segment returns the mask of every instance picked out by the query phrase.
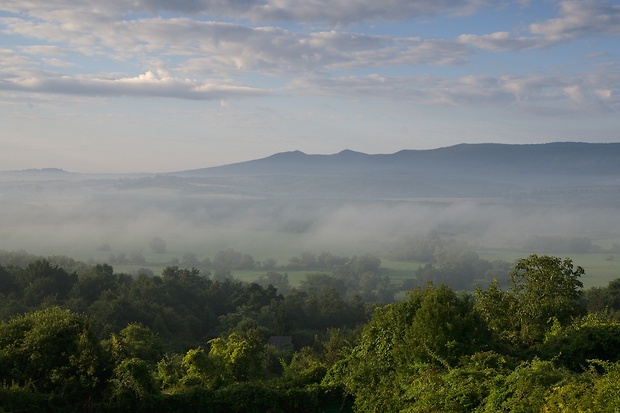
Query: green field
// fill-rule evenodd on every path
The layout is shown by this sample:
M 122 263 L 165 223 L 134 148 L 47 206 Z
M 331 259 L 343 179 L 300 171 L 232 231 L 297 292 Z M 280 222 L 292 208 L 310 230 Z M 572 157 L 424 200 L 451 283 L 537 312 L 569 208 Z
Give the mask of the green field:
M 44 238 L 39 241 L 46 247 L 26 249 L 28 253 L 44 256 L 59 255 L 67 255 L 74 259 L 88 263 L 110 263 L 109 256 L 123 254 L 128 256 L 134 252 L 141 254 L 146 260 L 146 264 L 111 264 L 116 272 L 135 273 L 144 267 L 158 275 L 176 259 L 182 262 L 183 254 L 194 253 L 199 261 L 207 257 L 211 259 L 219 252 L 231 248 L 226 239 L 204 237 L 193 243 L 188 239 L 168 239 L 168 251 L 164 253 L 155 253 L 148 246 L 148 239 L 143 239 L 134 245 L 142 245 L 137 249 L 126 248 L 122 243 L 112 243 L 112 249 L 103 252 L 93 241 L 68 245 L 61 242 L 48 244 Z M 328 242 L 325 246 L 309 245 L 302 242 L 303 235 L 291 233 L 255 233 L 245 235 L 244 242 L 234 244 L 234 249 L 242 253 L 252 255 L 255 261 L 263 261 L 269 258 L 276 259 L 275 271 L 288 274 L 289 282 L 292 287 L 297 287 L 307 274 L 316 271 L 308 270 L 288 270 L 281 267 L 288 265 L 290 258 L 298 256 L 303 252 L 309 251 L 317 255 L 324 251 L 328 251 L 335 255 L 350 257 L 380 250 L 378 244 L 369 243 L 363 247 Z M 584 253 L 548 253 L 563 258 L 570 257 L 576 265 L 583 267 L 585 272 L 582 282 L 586 288 L 606 285 L 611 281 L 620 277 L 620 254 L 615 255 L 608 252 Z M 383 273 L 389 276 L 394 286 L 400 286 L 404 280 L 414 278 L 416 270 L 426 263 L 397 261 L 382 257 L 380 253 L 374 253 L 381 257 Z M 503 260 L 511 263 L 528 256 L 530 252 L 517 250 L 510 247 L 494 248 L 479 246 L 473 250 L 482 258 L 489 261 Z M 250 283 L 265 274 L 266 270 L 233 271 L 233 277 Z M 598 239 L 592 243 L 601 249 L 608 250 L 615 244 L 620 244 L 620 238 Z M 539 256 L 546 252 L 537 252 Z
M 583 267 L 586 272 L 582 280 L 585 288 L 603 286 L 607 285 L 611 281 L 620 277 L 620 255 L 615 256 L 609 253 L 565 254 L 552 253 L 547 255 L 553 255 L 563 258 L 570 257 L 573 261 L 574 265 Z M 150 252 L 142 254 L 148 262 L 143 265 L 133 265 L 121 264 L 113 265 L 116 272 L 135 273 L 142 268 L 146 268 L 159 275 L 165 267 L 169 265 L 173 258 L 182 259 L 183 252 L 170 252 L 158 254 Z M 401 261 L 382 259 L 382 268 L 385 274 L 390 277 L 393 285 L 398 286 L 402 284 L 403 280 L 415 278 L 415 271 L 426 263 L 421 262 Z M 481 258 L 489 261 L 500 260 L 515 262 L 519 259 L 526 257 L 531 253 L 506 250 L 481 249 L 477 252 Z M 292 251 L 289 257 L 280 256 L 274 271 L 288 274 L 289 282 L 292 287 L 297 287 L 308 273 L 317 272 L 312 270 L 289 270 L 281 267 L 288 263 L 288 259 L 298 254 Z M 268 270 L 244 270 L 242 271 L 233 271 L 233 276 L 242 281 L 251 282 L 265 274 Z M 79 254 L 73 258 L 87 262 L 90 258 L 98 262 L 106 262 L 110 254 L 118 254 L 114 251 L 104 253 L 91 251 L 84 254 Z M 259 257 L 254 256 L 255 260 L 261 261 L 271 257 L 266 255 Z M 208 255 L 197 255 L 198 259 L 202 259 Z M 542 251 L 539 255 L 546 255 Z

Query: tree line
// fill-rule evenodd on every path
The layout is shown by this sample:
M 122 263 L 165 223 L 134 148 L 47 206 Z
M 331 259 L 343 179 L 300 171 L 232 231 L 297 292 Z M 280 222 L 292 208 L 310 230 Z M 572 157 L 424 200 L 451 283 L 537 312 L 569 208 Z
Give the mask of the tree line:
M 580 279 L 585 273 L 569 259 L 533 255 L 516 262 L 505 282 L 493 281 L 467 293 L 428 279 L 413 287 L 403 301 L 384 301 L 377 295 L 360 295 L 352 284 L 381 268 L 374 256 L 365 255 L 334 264 L 328 273 L 310 273 L 298 288 L 278 289 L 273 284 L 286 285 L 284 273 L 266 272 L 258 283 L 244 283 L 233 278 L 218 280 L 197 270 L 169 266 L 156 276 L 119 274 L 109 264 L 88 265 L 67 259 L 14 260 L 0 264 L 0 411 L 115 411 L 296 412 L 341 411 L 380 412 L 512 412 L 615 411 L 620 402 L 620 279 L 600 288 L 584 290 Z M 311 262 L 311 255 L 298 258 Z

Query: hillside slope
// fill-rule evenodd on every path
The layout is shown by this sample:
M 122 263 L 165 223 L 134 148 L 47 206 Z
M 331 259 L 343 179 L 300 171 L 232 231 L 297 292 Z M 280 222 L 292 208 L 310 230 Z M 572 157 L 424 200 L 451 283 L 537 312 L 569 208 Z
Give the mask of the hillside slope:
M 331 155 L 309 155 L 299 151 L 279 153 L 262 159 L 216 167 L 173 173 L 176 177 L 225 179 L 228 184 L 246 186 L 246 190 L 290 196 L 316 197 L 387 198 L 434 197 L 496 197 L 523 191 L 564 188 L 617 187 L 620 183 L 620 143 L 598 144 L 564 142 L 534 145 L 466 144 L 429 150 L 403 150 L 396 153 L 371 155 L 347 150 Z

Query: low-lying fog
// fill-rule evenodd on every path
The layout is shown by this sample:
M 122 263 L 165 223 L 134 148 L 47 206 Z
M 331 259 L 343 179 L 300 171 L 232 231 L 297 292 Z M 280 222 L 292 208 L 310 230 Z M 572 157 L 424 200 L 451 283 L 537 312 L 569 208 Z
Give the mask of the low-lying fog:
M 22 183 L 0 182 L 0 250 L 22 250 L 39 255 L 67 255 L 83 260 L 91 258 L 100 261 L 111 252 L 133 252 L 150 253 L 149 243 L 155 236 L 164 239 L 170 254 L 196 253 L 198 257 L 209 256 L 220 250 L 230 248 L 254 255 L 259 259 L 272 258 L 283 260 L 304 251 L 331 251 L 350 254 L 379 253 L 385 243 L 413 237 L 422 237 L 432 230 L 437 230 L 444 236 L 456 236 L 479 248 L 505 248 L 518 252 L 532 235 L 545 236 L 590 237 L 594 243 L 607 247 L 620 240 L 620 216 L 612 206 L 584 206 L 556 204 L 517 204 L 504 200 L 397 200 L 363 201 L 284 199 L 263 199 L 235 194 L 204 195 L 180 190 L 172 186 L 144 187 L 127 185 L 127 178 L 73 182 L 46 181 Z

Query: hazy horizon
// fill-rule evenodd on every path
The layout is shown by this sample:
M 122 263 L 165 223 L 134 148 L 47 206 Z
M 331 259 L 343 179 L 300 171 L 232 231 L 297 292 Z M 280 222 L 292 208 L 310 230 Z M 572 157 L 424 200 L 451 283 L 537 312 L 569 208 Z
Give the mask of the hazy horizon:
M 328 252 L 348 256 L 370 253 L 386 258 L 390 246 L 437 231 L 443 237 L 469 243 L 474 250 L 492 252 L 498 258 L 549 252 L 536 249 L 530 240 L 540 237 L 544 240 L 584 240 L 593 247 L 579 256 L 596 265 L 586 283 L 602 284 L 612 276 L 620 276 L 620 267 L 613 251 L 620 247 L 620 216 L 616 213 L 620 198 L 620 181 L 616 154 L 620 145 L 614 145 L 612 150 L 605 145 L 588 146 L 568 144 L 545 148 L 468 148 L 406 156 L 380 157 L 373 161 L 347 153 L 330 157 L 300 157 L 293 153 L 211 174 L 76 176 L 56 172 L 6 175 L 0 181 L 0 250 L 22 250 L 39 255 L 66 255 L 85 261 L 106 262 L 111 255 L 139 253 L 164 263 L 190 252 L 203 259 L 230 248 L 253 255 L 258 260 L 273 258 L 281 264 L 303 252 Z M 155 255 L 148 245 L 155 236 L 166 241 L 168 254 Z M 571 255 L 571 250 L 554 250 L 562 256 Z
M 64 172 L 80 174 L 105 175 L 142 175 L 165 174 L 181 172 L 200 169 L 205 169 L 238 164 L 268 158 L 275 155 L 290 153 L 301 153 L 305 155 L 336 155 L 348 151 L 370 155 L 391 155 L 405 151 L 424 151 L 442 149 L 463 145 L 515 145 L 519 146 L 532 145 L 542 145 L 562 143 L 614 144 L 620 143 L 620 140 L 616 141 L 597 142 L 575 141 L 564 141 L 559 140 L 554 141 L 531 143 L 522 143 L 476 142 L 462 142 L 451 145 L 425 148 L 404 148 L 398 149 L 392 152 L 376 152 L 372 153 L 354 150 L 349 148 L 343 148 L 334 152 L 326 153 L 311 153 L 296 149 L 279 151 L 257 158 L 242 159 L 235 162 L 218 164 L 211 164 L 202 166 L 197 168 L 183 169 L 178 170 L 166 169 L 162 166 L 163 169 L 148 171 L 149 170 L 131 172 L 119 170 L 120 171 L 101 171 L 89 172 L 77 170 L 70 170 L 60 166 L 35 166 L 30 168 L 16 169 L 0 169 L 0 173 L 25 172 L 31 171 L 36 172 Z

